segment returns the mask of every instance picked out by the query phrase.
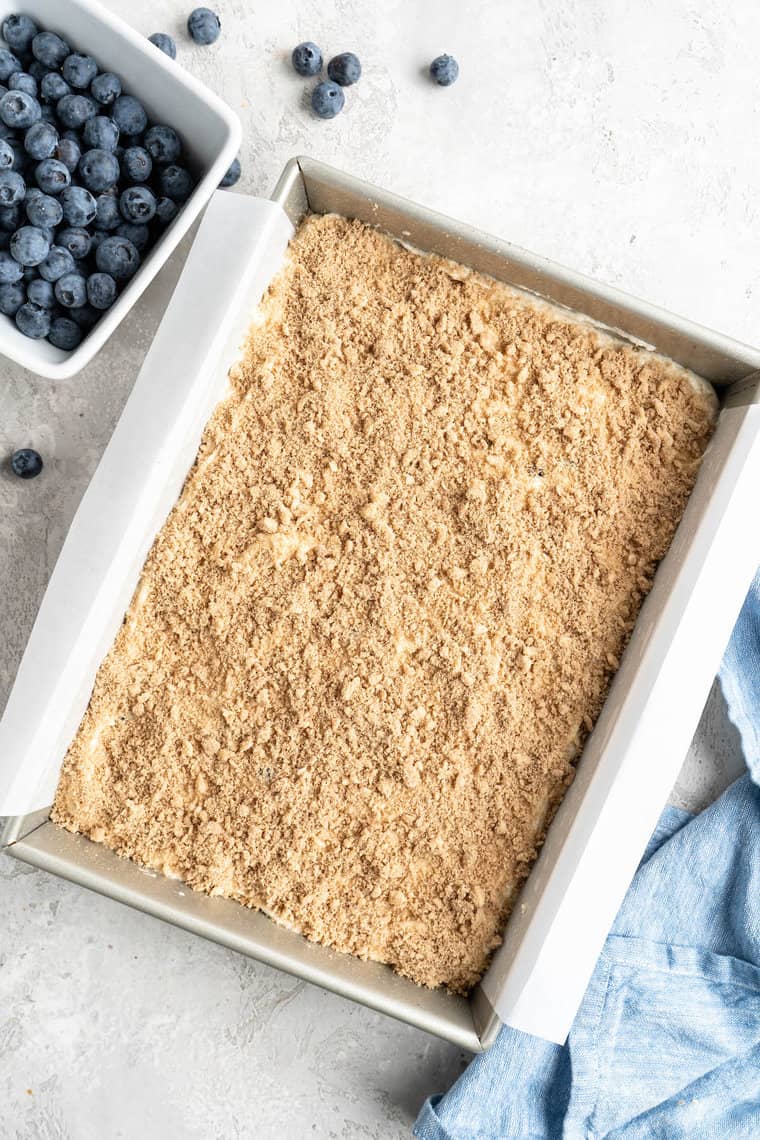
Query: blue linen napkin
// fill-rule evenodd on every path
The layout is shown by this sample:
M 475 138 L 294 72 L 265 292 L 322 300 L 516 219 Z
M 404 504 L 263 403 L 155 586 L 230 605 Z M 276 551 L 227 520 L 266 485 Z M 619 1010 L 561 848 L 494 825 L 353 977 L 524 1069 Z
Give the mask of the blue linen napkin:
M 608 938 L 566 1044 L 561 1047 L 504 1026 L 490 1051 L 476 1058 L 447 1095 L 431 1097 L 422 1108 L 413 1132 L 421 1140 L 746 1140 L 760 1139 L 760 572 L 738 619 L 719 673 L 730 716 L 739 731 L 750 774 L 737 781 L 716 802 L 698 816 L 666 807 Z

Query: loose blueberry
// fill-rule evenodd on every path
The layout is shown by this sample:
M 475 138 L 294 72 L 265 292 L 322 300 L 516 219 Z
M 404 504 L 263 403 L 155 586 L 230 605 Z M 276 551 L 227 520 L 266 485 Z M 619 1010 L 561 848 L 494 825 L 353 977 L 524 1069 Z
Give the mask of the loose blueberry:
M 71 256 L 77 260 L 84 259 L 89 254 L 92 241 L 91 235 L 86 229 L 79 227 L 70 227 L 60 230 L 56 236 L 56 243 L 69 252 Z
M 29 301 L 33 303 L 49 310 L 55 305 L 55 298 L 53 285 L 42 278 L 37 277 L 27 285 L 27 297 Z
M 150 230 L 148 224 L 121 222 L 116 230 L 116 234 L 121 237 L 125 238 L 131 242 L 139 252 L 144 251 L 148 246 L 150 239 Z
M 75 271 L 76 265 L 74 258 L 69 250 L 60 245 L 53 245 L 46 259 L 38 266 L 38 270 L 43 279 L 50 282 L 54 282 L 64 275 Z
M 88 302 L 96 309 L 103 310 L 110 308 L 116 298 L 117 288 L 114 278 L 109 273 L 97 272 L 88 277 L 86 285 Z
M 16 205 L 22 201 L 26 192 L 26 185 L 24 180 L 16 170 L 6 170 L 0 171 L 0 206 L 6 207 Z
M 33 339 L 44 339 L 50 331 L 51 317 L 49 310 L 30 301 L 26 301 L 18 310 L 15 316 L 16 324 L 19 330 L 26 336 Z
M 85 123 L 82 133 L 84 143 L 89 147 L 114 152 L 119 141 L 119 128 L 112 118 L 104 115 L 96 115 Z
M 241 176 L 241 164 L 237 156 L 233 161 L 225 174 L 219 184 L 220 188 L 228 188 L 236 184 L 239 180 Z
M 63 218 L 63 209 L 59 198 L 48 195 L 36 188 L 32 188 L 27 191 L 25 206 L 27 217 L 32 225 L 41 228 L 55 228 L 60 224 Z
M 24 72 L 17 72 L 11 76 L 7 83 L 10 90 L 19 90 L 31 95 L 36 98 L 38 94 L 38 84 L 34 76 Z
M 128 95 L 121 95 L 114 101 L 112 113 L 113 118 L 122 134 L 132 136 L 140 134 L 147 128 L 147 115 L 143 106 L 135 97 Z
M 64 274 L 55 284 L 55 295 L 58 302 L 67 309 L 71 309 L 84 305 L 87 300 L 86 278 L 77 272 Z
M 23 275 L 23 268 L 8 251 L 0 251 L 0 284 L 13 283 L 20 281 Z
M 304 77 L 311 77 L 319 74 L 323 65 L 322 53 L 317 45 L 309 40 L 300 44 L 293 50 L 291 58 L 293 68 L 300 75 Z
M 67 56 L 62 65 L 62 71 L 63 77 L 73 88 L 82 89 L 88 88 L 98 72 L 97 63 L 92 57 L 75 52 Z
M 128 279 L 134 275 L 140 265 L 140 254 L 132 242 L 125 238 L 117 236 L 107 238 L 100 243 L 96 252 L 96 264 L 99 271 L 110 274 L 115 280 L 120 281 Z
M 81 156 L 81 150 L 78 141 L 73 138 L 61 137 L 56 148 L 54 157 L 60 162 L 72 173 L 77 169 Z
M 70 309 L 68 315 L 82 330 L 87 331 L 93 328 L 103 314 L 88 303 L 81 306 Z
M 49 123 L 40 121 L 28 128 L 24 137 L 24 148 L 29 156 L 37 161 L 51 157 L 54 153 L 59 140 L 57 130 Z
M 430 74 L 433 80 L 440 86 L 448 86 L 453 84 L 457 79 L 459 72 L 459 67 L 457 62 L 451 55 L 443 54 L 432 61 L 430 65 Z
M 107 151 L 99 149 L 93 149 L 85 152 L 79 164 L 78 173 L 84 185 L 88 190 L 99 193 L 115 185 L 119 177 L 119 163 L 115 155 Z
M 65 351 L 70 351 L 77 347 L 82 339 L 82 329 L 72 320 L 65 317 L 57 317 L 52 320 L 48 335 L 48 339 L 53 346 Z
M 8 316 L 14 316 L 26 299 L 26 291 L 23 285 L 19 282 L 7 283 L 0 285 L 0 312 Z
M 161 170 L 159 179 L 161 194 L 179 203 L 183 202 L 190 196 L 194 185 L 192 177 L 186 169 L 175 164 L 173 164 Z
M 95 229 L 99 231 L 108 231 L 116 229 L 121 223 L 121 215 L 119 210 L 118 199 L 113 193 L 107 192 L 99 195 L 96 200 L 97 213 L 94 222 Z
M 14 474 L 20 478 L 25 479 L 30 479 L 39 475 L 43 468 L 43 462 L 42 458 L 36 450 L 29 448 L 24 448 L 15 451 L 11 457 L 11 467 Z
M 189 34 L 192 40 L 199 45 L 207 46 L 214 43 L 219 38 L 221 27 L 220 17 L 216 13 L 205 7 L 199 7 L 192 11 L 188 19 L 187 25 Z
M 175 61 L 177 52 L 175 41 L 171 36 L 165 33 L 158 32 L 153 34 L 148 37 L 150 42 L 171 59 Z
M 156 208 L 156 199 L 150 189 L 141 185 L 126 188 L 120 196 L 119 205 L 122 215 L 127 222 L 136 223 L 147 223 L 155 216 Z
M 0 49 L 0 81 L 6 83 L 14 73 L 23 71 L 20 60 L 10 51 L 6 49 Z
M 145 134 L 144 145 L 154 162 L 160 165 L 168 165 L 179 161 L 182 149 L 181 141 L 176 131 L 169 126 L 158 124 L 150 128 Z
M 345 97 L 340 86 L 332 81 L 323 81 L 316 86 L 312 92 L 311 101 L 314 112 L 320 119 L 333 119 L 342 109 L 345 102 Z
M 112 73 L 101 73 L 94 78 L 90 87 L 90 94 L 98 103 L 104 106 L 111 106 L 121 94 L 122 89 L 120 80 L 118 76 Z
M 71 184 L 71 173 L 66 165 L 55 158 L 47 158 L 39 163 L 35 169 L 35 176 L 38 186 L 44 193 L 56 195 L 60 193 Z
M 177 215 L 179 211 L 179 207 L 172 199 L 163 196 L 158 198 L 156 208 L 156 216 L 163 225 L 167 225 L 171 223 Z
M 42 79 L 40 83 L 40 96 L 45 102 L 56 103 L 66 95 L 71 94 L 71 87 L 58 72 L 48 72 Z
M 64 39 L 55 33 L 43 31 L 37 34 L 32 40 L 31 49 L 34 56 L 42 65 L 52 70 L 59 69 L 70 52 L 70 48 Z
M 355 53 L 345 52 L 334 57 L 328 63 L 327 71 L 329 79 L 343 87 L 355 84 L 361 76 L 361 64 Z
M 127 181 L 134 183 L 147 181 L 152 171 L 153 163 L 150 155 L 145 148 L 134 146 L 125 149 L 121 160 L 122 173 Z
M 56 105 L 58 115 L 63 126 L 73 129 L 78 129 L 90 118 L 94 117 L 98 112 L 95 103 L 86 95 L 71 93 L 62 97 Z M 0 115 L 2 115 L 2 101 L 0 101 Z
M 50 250 L 50 242 L 45 232 L 40 228 L 31 225 L 22 227 L 13 234 L 10 244 L 10 252 L 14 259 L 21 265 L 27 267 L 37 266 L 47 257 Z
M 41 107 L 36 98 L 22 91 L 8 91 L 0 100 L 0 117 L 7 126 L 16 129 L 25 129 L 41 119 Z
M 83 186 L 72 186 L 65 189 L 60 196 L 64 219 L 69 227 L 86 227 L 93 221 L 97 212 L 97 205 L 93 194 Z M 82 161 L 84 162 L 88 155 L 96 152 L 88 152 Z M 98 189 L 107 189 L 103 186 Z
M 2 21 L 2 37 L 14 52 L 27 53 L 31 50 L 31 44 L 38 31 L 37 26 L 29 16 L 24 14 L 11 14 Z
M 0 139 L 0 170 L 9 170 L 13 165 L 15 152 L 9 143 L 4 139 Z

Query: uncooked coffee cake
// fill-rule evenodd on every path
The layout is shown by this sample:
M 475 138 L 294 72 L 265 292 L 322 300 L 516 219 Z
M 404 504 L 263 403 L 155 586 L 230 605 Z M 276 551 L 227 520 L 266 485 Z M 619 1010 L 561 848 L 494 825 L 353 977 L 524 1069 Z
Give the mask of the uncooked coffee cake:
M 272 286 L 176 505 L 155 541 L 121 630 L 99 671 L 88 710 L 64 764 L 53 820 L 204 891 L 258 907 L 317 942 L 389 965 L 419 983 L 465 992 L 480 978 L 600 708 L 641 604 L 681 515 L 714 423 L 715 399 L 709 387 L 669 361 L 601 334 L 590 324 L 450 262 L 410 251 L 360 222 L 328 216 L 307 218 L 292 243 L 287 264 Z

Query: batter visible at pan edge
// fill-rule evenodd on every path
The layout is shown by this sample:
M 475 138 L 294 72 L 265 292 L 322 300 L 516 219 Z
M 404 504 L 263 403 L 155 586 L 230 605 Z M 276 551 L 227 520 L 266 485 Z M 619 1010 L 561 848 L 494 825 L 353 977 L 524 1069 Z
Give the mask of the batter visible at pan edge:
M 101 667 L 87 713 L 65 760 L 53 820 L 144 864 L 266 911 L 320 943 L 389 964 L 418 983 L 466 992 L 481 975 L 603 700 L 658 561 L 671 542 L 713 427 L 716 400 L 710 388 L 670 362 L 602 335 L 590 325 L 450 262 L 410 252 L 363 224 L 325 215 L 304 221 L 231 379 L 231 395 L 215 409 L 184 491 L 154 545 L 116 643 Z

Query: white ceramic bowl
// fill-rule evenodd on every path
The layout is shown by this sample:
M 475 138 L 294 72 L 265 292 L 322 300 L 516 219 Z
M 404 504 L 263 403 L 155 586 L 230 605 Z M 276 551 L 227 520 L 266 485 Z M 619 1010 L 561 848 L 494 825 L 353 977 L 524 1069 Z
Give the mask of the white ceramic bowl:
M 239 119 L 221 100 L 145 38 L 93 0 L 0 0 L 0 23 L 9 13 L 22 12 L 31 16 L 41 29 L 59 32 L 74 49 L 93 55 L 101 69 L 115 72 L 122 80 L 126 90 L 140 99 L 153 122 L 170 124 L 180 133 L 190 165 L 198 180 L 193 194 L 143 262 L 139 270 L 111 308 L 73 351 L 63 352 L 44 340 L 31 340 L 20 333 L 12 319 L 0 314 L 0 353 L 42 376 L 60 380 L 74 375 L 93 358 L 165 262 L 211 196 L 239 149 L 241 134 Z

